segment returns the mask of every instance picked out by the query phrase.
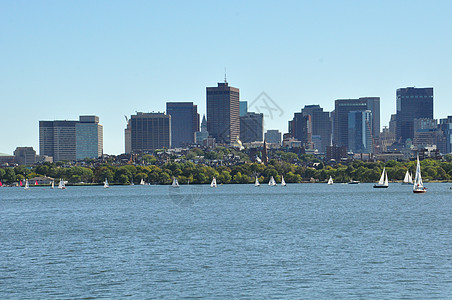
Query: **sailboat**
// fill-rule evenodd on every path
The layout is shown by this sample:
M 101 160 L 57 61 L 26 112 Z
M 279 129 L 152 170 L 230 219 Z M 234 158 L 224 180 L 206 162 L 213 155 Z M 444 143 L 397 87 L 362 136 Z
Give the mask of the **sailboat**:
M 270 186 L 276 186 L 277 185 L 275 180 L 273 176 L 271 176 L 271 177 L 268 184 Z
M 173 177 L 172 187 L 175 188 L 179 188 L 179 184 L 176 177 Z
M 421 175 L 421 171 L 420 167 L 419 156 L 417 156 L 417 164 L 415 178 L 413 188 L 413 193 L 424 193 L 428 190 L 423 186 L 423 183 Z
M 217 184 L 216 179 L 214 176 L 210 185 L 212 187 L 217 187 Z
M 260 185 L 257 175 L 255 181 L 255 186 L 257 187 L 261 186 Z
M 402 184 L 406 185 L 413 184 L 412 176 L 409 172 L 408 169 L 406 173 L 403 181 Z
M 54 180 L 52 180 L 51 183 L 51 189 L 54 189 Z
M 287 186 L 286 182 L 285 181 L 283 175 L 281 181 L 281 186 Z
M 27 190 L 29 190 L 29 183 L 27 178 L 26 180 L 24 189 Z
M 372 187 L 376 188 L 388 188 L 388 178 L 387 173 L 384 168 L 381 175 L 379 182 Z
M 330 176 L 328 181 L 328 185 L 332 185 L 333 184 L 333 180 L 331 176 Z
M 142 178 L 140 182 L 140 185 L 145 185 L 144 179 Z
M 66 189 L 64 181 L 61 179 L 60 179 L 58 187 L 58 189 L 62 189 L 62 190 Z
M 107 178 L 105 178 L 104 184 L 104 188 L 109 188 L 109 186 Z

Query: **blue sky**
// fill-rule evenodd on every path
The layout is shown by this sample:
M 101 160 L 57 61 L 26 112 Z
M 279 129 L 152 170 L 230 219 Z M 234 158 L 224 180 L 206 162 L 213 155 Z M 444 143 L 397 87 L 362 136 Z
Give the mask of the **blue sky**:
M 287 130 L 287 121 L 306 104 L 319 104 L 328 111 L 334 110 L 334 99 L 381 96 L 381 125 L 387 125 L 391 113 L 395 113 L 395 92 L 398 87 L 434 87 L 434 118 L 442 118 L 452 114 L 451 72 L 452 68 L 452 1 L 170 1 L 12 1 L 0 0 L 0 77 L 1 125 L 0 152 L 11 154 L 17 146 L 32 146 L 39 152 L 39 120 L 77 120 L 80 114 L 97 114 L 104 129 L 104 153 L 117 154 L 124 152 L 125 115 L 129 116 L 137 111 L 164 111 L 166 101 L 194 101 L 201 115 L 205 112 L 205 88 L 223 80 L 226 66 L 229 85 L 240 88 L 241 99 L 251 102 L 263 91 L 283 110 L 282 116 L 265 120 L 266 129 Z

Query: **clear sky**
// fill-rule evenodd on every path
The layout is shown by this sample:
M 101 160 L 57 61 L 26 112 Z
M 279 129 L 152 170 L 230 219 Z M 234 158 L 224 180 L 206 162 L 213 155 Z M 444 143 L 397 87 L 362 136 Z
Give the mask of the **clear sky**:
M 266 129 L 278 129 L 286 133 L 288 120 L 306 104 L 319 104 L 328 111 L 334 110 L 334 99 L 381 96 L 381 125 L 387 125 L 391 113 L 395 113 L 395 94 L 397 88 L 410 86 L 434 88 L 434 118 L 442 118 L 452 114 L 451 72 L 452 68 L 452 1 L 183 1 L 36 1 L 0 0 L 0 127 L 0 152 L 11 154 L 17 146 L 33 146 L 39 154 L 39 120 L 78 120 L 79 115 L 98 115 L 104 128 L 104 154 L 118 154 L 124 152 L 125 115 L 129 116 L 137 111 L 164 111 L 166 101 L 194 101 L 202 117 L 205 111 L 206 88 L 223 81 L 226 66 L 229 85 L 240 88 L 241 100 L 252 101 L 264 91 L 283 111 L 264 121 Z

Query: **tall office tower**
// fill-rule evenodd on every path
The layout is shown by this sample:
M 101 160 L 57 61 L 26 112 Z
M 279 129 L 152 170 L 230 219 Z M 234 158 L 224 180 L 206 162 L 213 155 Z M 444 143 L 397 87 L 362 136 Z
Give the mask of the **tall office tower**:
M 439 146 L 440 152 L 444 154 L 451 154 L 452 152 L 452 116 L 448 116 L 447 118 L 441 119 L 440 118 L 439 130 L 442 132 L 441 141 L 438 146 Z
M 335 101 L 333 140 L 333 143 L 338 146 L 346 146 L 348 149 L 348 113 L 351 111 L 361 111 L 370 110 L 372 113 L 372 119 L 369 125 L 372 129 L 372 134 L 373 138 L 378 137 L 380 129 L 380 97 L 363 97 L 365 98 L 353 99 L 339 99 Z
M 130 119 L 127 118 L 127 116 L 125 116 L 126 120 L 126 129 L 124 130 L 125 140 L 125 153 L 128 154 L 132 152 L 131 141 L 131 126 Z
M 244 116 L 248 111 L 248 108 L 247 101 L 241 101 L 239 102 L 240 106 L 240 116 Z
M 408 138 L 413 139 L 414 137 L 414 119 L 426 118 L 433 119 L 433 88 L 420 88 L 409 87 L 397 89 L 396 94 L 397 115 L 396 120 L 397 123 L 396 128 L 396 140 L 400 139 L 403 144 Z
M 166 102 L 166 111 L 167 115 L 171 115 L 171 145 L 173 148 L 186 146 L 194 143 L 195 132 L 199 132 L 199 115 L 197 111 L 197 105 L 194 105 L 193 102 Z
M 207 121 L 205 116 L 204 114 L 201 124 L 201 130 L 195 133 L 195 140 L 196 144 L 201 145 L 203 144 L 204 140 L 206 140 L 209 136 L 209 134 L 207 130 Z
M 330 145 L 331 139 L 331 134 L 332 128 L 330 118 L 330 113 L 325 111 L 318 105 L 306 105 L 302 110 L 302 114 L 306 116 L 306 115 L 310 115 L 311 117 L 312 132 L 312 136 L 318 136 L 317 142 L 314 142 L 314 147 L 319 150 L 320 153 L 325 153 L 326 147 Z
M 438 123 L 436 119 L 421 118 L 419 119 L 415 119 L 413 123 L 414 128 L 414 132 L 413 145 L 420 149 L 428 146 L 437 145 L 437 143 L 440 131 L 438 129 Z
M 40 155 L 52 156 L 54 162 L 61 161 L 71 161 L 76 160 L 76 125 L 77 121 L 39 121 L 40 131 Z
M 259 141 L 259 142 L 263 141 L 263 113 L 248 112 L 244 116 L 240 116 L 240 138 L 241 142 L 246 143 Z
M 289 121 L 289 132 L 291 136 L 299 141 L 301 141 L 306 148 L 310 148 L 312 143 L 312 124 L 310 115 L 304 115 L 300 112 L 301 113 L 294 113 L 294 117 L 293 120 Z
M 17 147 L 15 151 L 14 152 L 14 159 L 17 164 L 22 165 L 31 165 L 36 163 L 36 151 L 32 148 L 34 147 Z
M 231 144 L 239 138 L 240 132 L 239 105 L 239 88 L 229 87 L 227 81 L 223 83 L 218 83 L 218 87 L 206 87 L 207 111 L 207 128 L 211 137 L 215 138 L 217 143 Z
M 277 144 L 281 145 L 281 137 L 282 135 L 280 131 L 278 130 L 267 130 L 265 133 L 265 138 L 264 138 L 267 143 L 270 143 Z
M 397 127 L 396 120 L 396 114 L 391 114 L 390 120 L 389 123 L 389 127 L 388 129 L 390 133 L 394 135 L 394 139 L 395 138 L 396 132 L 396 125 Z
M 76 160 L 82 160 L 86 158 L 98 158 L 102 156 L 103 152 L 103 126 L 99 124 L 99 116 L 80 116 L 79 121 L 76 125 Z
M 80 116 L 78 121 L 39 121 L 40 132 L 39 136 L 40 144 L 40 155 L 52 156 L 54 162 L 61 161 L 70 161 L 87 158 L 96 158 L 102 155 L 103 149 L 103 142 L 102 125 L 99 124 L 99 118 L 96 116 Z
M 131 152 L 142 152 L 151 151 L 164 148 L 171 148 L 171 116 L 163 113 L 147 113 L 139 112 L 135 115 L 132 115 L 130 120 L 131 130 Z
M 369 109 L 364 111 L 352 111 L 348 113 L 348 149 L 355 153 L 373 153 L 372 128 L 372 113 Z

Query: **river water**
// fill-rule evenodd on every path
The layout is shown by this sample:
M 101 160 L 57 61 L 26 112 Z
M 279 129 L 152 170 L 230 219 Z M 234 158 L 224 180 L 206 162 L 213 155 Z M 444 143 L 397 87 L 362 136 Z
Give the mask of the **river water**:
M 339 298 L 370 299 L 396 298 L 443 299 L 452 297 L 452 191 L 447 184 L 427 184 L 428 193 L 414 196 L 410 187 L 391 183 L 389 189 L 373 189 L 371 184 L 348 185 L 342 184 L 290 184 L 286 186 L 223 185 L 216 187 L 185 185 L 177 189 L 161 186 L 69 187 L 63 191 L 46 187 L 33 187 L 27 191 L 20 188 L 0 188 L 0 298 L 41 299 L 64 298 L 213 298 L 218 299 L 261 298 Z

